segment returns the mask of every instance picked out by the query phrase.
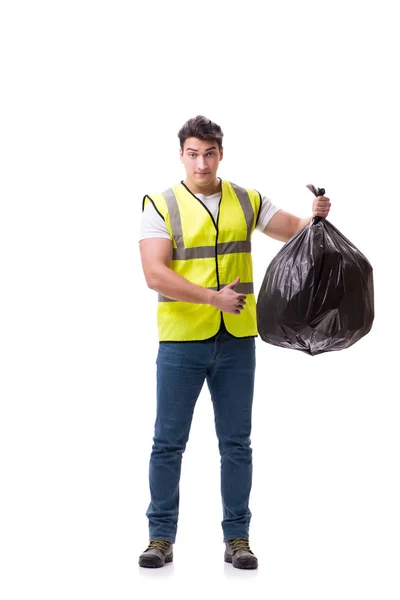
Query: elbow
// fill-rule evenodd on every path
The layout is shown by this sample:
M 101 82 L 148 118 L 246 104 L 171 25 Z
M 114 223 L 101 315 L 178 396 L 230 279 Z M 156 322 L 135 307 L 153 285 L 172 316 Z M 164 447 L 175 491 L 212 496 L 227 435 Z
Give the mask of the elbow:
M 157 286 L 157 279 L 155 275 L 153 274 L 147 274 L 145 278 L 148 288 L 152 290 L 156 290 Z
M 155 291 L 159 291 L 160 280 L 160 276 L 159 272 L 155 270 L 152 270 L 145 273 L 145 278 L 148 288 Z

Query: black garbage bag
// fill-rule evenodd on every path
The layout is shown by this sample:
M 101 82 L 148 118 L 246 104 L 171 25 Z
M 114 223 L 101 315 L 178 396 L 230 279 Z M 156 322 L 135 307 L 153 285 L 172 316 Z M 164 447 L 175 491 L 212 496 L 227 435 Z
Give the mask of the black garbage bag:
M 288 241 L 277 254 L 268 267 L 257 298 L 257 314 L 258 330 L 262 340 L 273 345 L 299 350 L 312 355 L 349 348 L 370 331 L 374 318 L 373 270 L 365 256 L 326 219 L 315 217 L 311 222 Z M 316 195 L 322 195 L 326 192 L 309 184 L 308 188 Z

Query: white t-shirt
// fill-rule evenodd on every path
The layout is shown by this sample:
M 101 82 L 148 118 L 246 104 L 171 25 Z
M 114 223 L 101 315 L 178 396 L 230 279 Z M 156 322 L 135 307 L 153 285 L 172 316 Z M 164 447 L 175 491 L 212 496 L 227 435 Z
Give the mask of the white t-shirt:
M 164 220 L 155 209 L 152 202 L 148 202 L 142 214 L 140 230 L 140 236 L 139 240 L 150 238 L 164 238 L 171 239 L 168 229 Z M 260 212 L 256 229 L 262 232 L 270 220 L 280 208 L 276 206 L 265 196 L 263 196 Z M 215 221 L 217 220 L 219 203 L 221 196 L 221 192 L 209 196 L 205 196 L 201 194 L 195 194 L 198 199 L 209 209 Z

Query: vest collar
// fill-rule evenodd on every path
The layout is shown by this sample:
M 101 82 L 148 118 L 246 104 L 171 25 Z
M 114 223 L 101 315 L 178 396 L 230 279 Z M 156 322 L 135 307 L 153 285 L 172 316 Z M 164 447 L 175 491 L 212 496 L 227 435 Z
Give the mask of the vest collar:
M 191 191 L 184 182 L 183 179 L 180 183 L 181 186 L 192 196 L 197 200 L 199 200 L 197 196 L 192 192 Z M 219 193 L 221 193 L 221 197 L 222 196 L 226 187 L 226 183 L 222 178 L 218 177 L 221 183 L 221 189 Z

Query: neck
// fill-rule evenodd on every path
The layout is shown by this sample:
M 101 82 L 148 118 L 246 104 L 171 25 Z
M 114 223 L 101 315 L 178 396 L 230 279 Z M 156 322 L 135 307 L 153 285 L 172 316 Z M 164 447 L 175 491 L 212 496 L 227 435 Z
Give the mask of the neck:
M 193 194 L 201 194 L 205 196 L 209 196 L 221 191 L 221 182 L 219 178 L 217 178 L 209 184 L 203 186 L 199 186 L 195 183 L 187 179 L 184 182 L 185 184 Z

